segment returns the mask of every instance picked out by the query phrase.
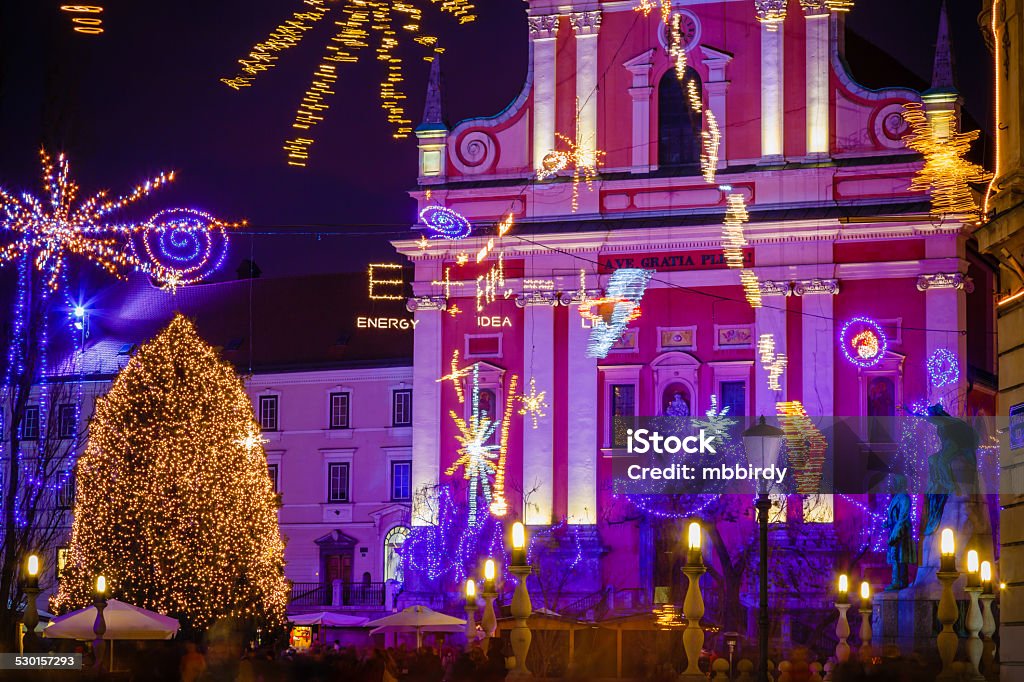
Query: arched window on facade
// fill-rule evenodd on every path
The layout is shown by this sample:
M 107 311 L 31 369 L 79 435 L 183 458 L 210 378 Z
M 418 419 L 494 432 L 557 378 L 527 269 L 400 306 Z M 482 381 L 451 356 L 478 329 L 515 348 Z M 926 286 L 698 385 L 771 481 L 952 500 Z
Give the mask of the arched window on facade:
M 699 114 L 692 111 L 687 92 L 691 81 L 695 83 L 698 98 L 702 93 L 702 86 L 699 76 L 692 67 L 687 67 L 684 80 L 680 81 L 674 69 L 667 71 L 659 82 L 658 93 L 658 168 L 697 168 L 700 160 L 702 120 Z
M 408 538 L 410 534 L 410 528 L 403 526 L 396 526 L 389 531 L 385 537 L 384 548 L 384 581 L 390 580 L 394 580 L 399 583 L 403 583 L 402 561 L 400 556 L 398 550 Z

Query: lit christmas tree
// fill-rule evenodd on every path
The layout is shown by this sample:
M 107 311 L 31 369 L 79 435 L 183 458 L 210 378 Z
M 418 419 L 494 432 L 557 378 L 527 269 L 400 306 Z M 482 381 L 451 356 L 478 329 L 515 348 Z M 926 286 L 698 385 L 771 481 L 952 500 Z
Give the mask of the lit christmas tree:
M 276 502 L 252 405 L 234 368 L 203 341 L 189 320 L 178 314 L 166 329 L 140 348 L 116 378 L 108 394 L 98 401 L 86 450 L 77 463 L 78 490 L 70 551 L 53 607 L 62 612 L 90 604 L 95 575 L 105 575 L 111 596 L 126 602 L 177 617 L 185 628 L 203 629 L 223 615 L 271 626 L 282 624 L 288 594 L 283 572 L 283 542 L 279 531 Z

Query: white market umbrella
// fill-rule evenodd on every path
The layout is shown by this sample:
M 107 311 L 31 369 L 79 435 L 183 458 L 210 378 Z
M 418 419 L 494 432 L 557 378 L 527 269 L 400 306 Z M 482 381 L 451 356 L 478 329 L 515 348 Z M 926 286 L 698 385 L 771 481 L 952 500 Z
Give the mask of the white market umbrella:
M 179 620 L 113 599 L 109 599 L 103 613 L 106 629 L 103 640 L 171 640 L 179 629 Z M 86 641 L 95 639 L 93 628 L 96 618 L 96 609 L 94 605 L 86 608 L 55 617 L 43 631 L 43 636 L 49 638 L 73 639 Z
M 312 613 L 292 615 L 287 617 L 288 621 L 299 626 L 311 626 L 315 625 L 324 627 L 347 628 L 361 627 L 367 625 L 369 619 L 364 617 L 360 617 L 331 612 L 317 612 Z
M 426 606 L 417 605 L 408 607 L 400 612 L 366 623 L 368 627 L 374 627 L 370 634 L 389 632 L 415 632 L 417 639 L 417 648 L 422 648 L 423 632 L 461 632 L 464 628 L 467 621 L 434 611 Z

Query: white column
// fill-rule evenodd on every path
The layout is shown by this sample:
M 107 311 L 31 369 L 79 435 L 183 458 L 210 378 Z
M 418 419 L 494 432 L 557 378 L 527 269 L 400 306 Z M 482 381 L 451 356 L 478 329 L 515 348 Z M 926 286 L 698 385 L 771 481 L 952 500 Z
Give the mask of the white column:
M 833 307 L 833 293 L 803 294 L 801 319 L 802 329 L 802 402 L 808 414 L 815 416 L 832 416 L 834 412 L 834 361 L 837 346 Z
M 558 15 L 528 16 L 532 48 L 533 92 L 533 147 L 532 160 L 534 170 L 540 169 L 544 157 L 555 148 L 556 50 L 556 40 L 558 21 Z
M 717 168 L 722 169 L 727 168 L 727 151 L 726 136 L 728 128 L 727 121 L 727 91 L 729 83 L 725 73 L 727 65 L 731 62 L 732 56 L 703 45 L 701 49 L 704 55 L 702 62 L 708 69 L 708 78 L 704 85 L 704 89 L 707 94 L 707 108 L 714 115 L 719 131 L 718 159 Z
M 598 385 L 597 360 L 586 356 L 590 330 L 583 328 L 575 307 L 569 307 L 567 371 L 569 379 L 568 412 L 568 465 L 567 510 L 568 522 L 572 524 L 597 524 L 597 467 L 599 422 L 597 413 Z
M 527 415 L 523 420 L 523 469 L 522 476 L 524 495 L 529 497 L 524 502 L 524 522 L 530 526 L 551 524 L 553 513 L 553 455 L 554 449 L 553 408 L 544 409 L 545 416 L 537 418 L 537 428 L 533 428 L 532 416 Z M 525 392 L 530 390 L 530 380 L 534 379 L 537 392 L 546 391 L 546 402 L 553 405 L 554 375 L 554 306 L 557 302 L 553 295 L 523 296 L 519 302 L 525 306 L 523 339 L 524 357 L 524 383 L 520 390 Z
M 654 49 L 646 51 L 622 64 L 632 74 L 631 85 L 628 91 L 632 101 L 631 143 L 631 173 L 647 173 L 653 168 L 650 159 L 651 133 L 650 125 L 651 115 L 650 108 L 654 89 L 651 83 Z
M 432 525 L 437 523 L 437 510 L 435 501 L 425 500 L 422 494 L 423 489 L 433 489 L 439 482 L 440 465 L 441 385 L 436 379 L 443 375 L 441 354 L 442 324 L 441 311 L 436 303 L 432 307 L 426 299 L 411 299 L 409 306 L 414 312 L 416 323 L 414 335 L 412 470 L 413 505 L 411 521 L 413 525 Z
M 806 59 L 806 79 L 805 92 L 806 100 L 807 154 L 828 154 L 830 142 L 829 125 L 830 12 L 823 2 L 821 6 L 805 5 Z
M 936 350 L 944 348 L 956 354 L 959 366 L 959 380 L 956 385 L 949 385 L 933 390 L 929 379 L 929 401 L 937 401 L 940 397 L 961 399 L 967 388 L 966 359 L 966 336 L 959 334 L 957 330 L 966 329 L 966 294 L 962 288 L 928 286 L 924 291 L 925 300 L 926 356 L 920 360 L 923 365 Z M 952 405 L 947 402 L 945 406 L 950 413 L 957 414 L 954 408 L 961 409 L 963 405 Z
M 575 92 L 579 118 L 577 136 L 579 144 L 587 158 L 592 159 L 596 156 L 598 123 L 598 70 L 597 59 L 598 37 L 601 21 L 601 11 L 590 11 L 570 14 L 570 20 L 575 33 L 576 47 L 576 85 Z
M 786 354 L 788 361 L 786 329 L 786 313 L 787 295 L 766 295 L 762 293 L 763 306 L 755 309 L 755 341 L 759 341 L 762 334 L 772 334 L 774 341 L 776 355 Z M 776 415 L 776 403 L 786 399 L 786 382 L 789 369 L 788 364 L 780 379 L 781 390 L 775 392 L 769 388 L 768 378 L 769 374 L 762 363 L 757 347 L 755 345 L 755 384 L 753 391 L 754 416 L 765 416 L 770 418 Z
M 779 24 L 776 30 L 769 30 L 768 24 L 761 23 L 761 151 L 762 161 L 769 162 L 781 161 L 783 153 L 784 100 L 783 42 L 784 24 Z

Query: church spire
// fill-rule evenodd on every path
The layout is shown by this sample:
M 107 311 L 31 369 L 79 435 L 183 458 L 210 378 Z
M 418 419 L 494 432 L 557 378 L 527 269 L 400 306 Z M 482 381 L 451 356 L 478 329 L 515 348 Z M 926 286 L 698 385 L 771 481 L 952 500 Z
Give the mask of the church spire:
M 939 21 L 930 91 L 957 91 L 955 79 L 955 67 L 949 30 L 947 7 L 945 0 L 943 0 L 940 9 Z
M 440 55 L 436 54 L 432 60 L 427 89 L 423 118 L 418 130 L 425 130 L 429 129 L 436 130 L 441 129 L 448 130 L 444 120 L 441 89 L 440 66 Z

